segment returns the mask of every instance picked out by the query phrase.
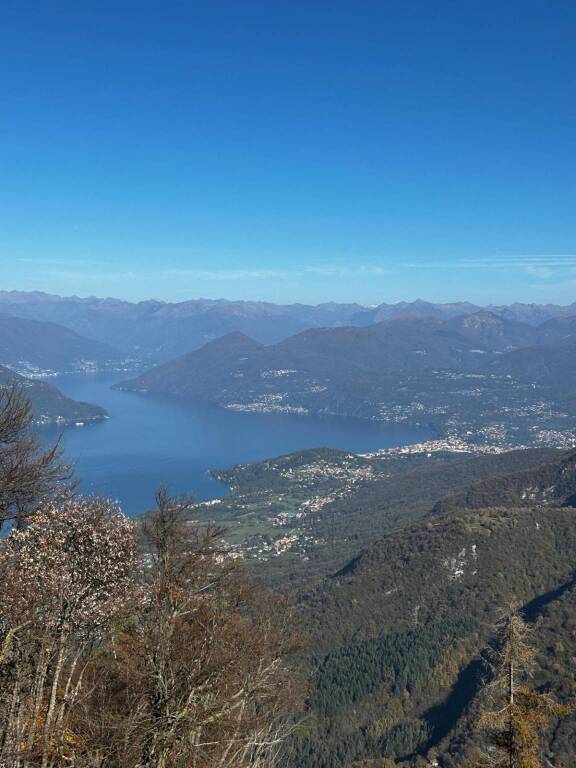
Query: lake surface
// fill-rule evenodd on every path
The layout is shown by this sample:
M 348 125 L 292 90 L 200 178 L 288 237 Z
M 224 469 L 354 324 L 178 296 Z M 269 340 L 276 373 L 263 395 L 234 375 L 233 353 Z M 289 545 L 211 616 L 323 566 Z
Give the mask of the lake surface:
M 226 486 L 210 477 L 207 470 L 214 468 L 226 468 L 238 463 L 249 463 L 307 448 L 326 447 L 362 452 L 419 442 L 430 438 L 431 432 L 427 428 L 404 425 L 386 425 L 350 419 L 236 413 L 205 404 L 190 403 L 111 390 L 111 385 L 125 378 L 126 374 L 99 373 L 63 375 L 53 381 L 67 396 L 106 407 L 112 418 L 102 422 L 64 429 L 63 445 L 67 459 L 74 463 L 82 491 L 118 499 L 128 514 L 136 515 L 153 506 L 154 492 L 163 483 L 175 494 L 193 494 L 199 501 L 227 494 Z M 46 427 L 41 430 L 43 439 L 49 441 L 60 433 L 61 427 Z

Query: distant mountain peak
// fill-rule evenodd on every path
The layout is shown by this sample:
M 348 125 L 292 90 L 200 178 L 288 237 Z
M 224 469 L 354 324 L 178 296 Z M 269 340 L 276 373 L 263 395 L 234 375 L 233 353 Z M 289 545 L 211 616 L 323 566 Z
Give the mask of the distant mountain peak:
M 487 309 L 482 309 L 468 316 L 463 317 L 461 321 L 463 326 L 470 328 L 476 327 L 497 326 L 503 325 L 506 321 L 501 317 L 492 311 Z
M 202 349 L 209 349 L 224 348 L 231 349 L 244 348 L 257 349 L 263 346 L 263 345 L 247 335 L 239 331 L 233 331 L 217 338 L 211 340 L 206 343 Z

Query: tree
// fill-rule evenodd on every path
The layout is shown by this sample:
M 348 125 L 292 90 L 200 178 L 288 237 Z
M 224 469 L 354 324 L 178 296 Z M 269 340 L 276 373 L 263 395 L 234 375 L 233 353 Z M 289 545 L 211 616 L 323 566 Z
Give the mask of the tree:
M 526 683 L 532 669 L 536 652 L 531 642 L 531 630 L 519 614 L 512 610 L 500 621 L 498 643 L 493 652 L 493 678 L 488 687 L 489 696 L 497 708 L 482 714 L 479 725 L 487 734 L 488 746 L 481 763 L 499 768 L 542 768 L 543 739 L 553 719 L 567 713 L 569 708 L 559 704 L 549 695 L 531 690 Z
M 79 737 L 71 725 L 83 684 L 84 674 L 94 649 L 120 614 L 132 609 L 135 582 L 136 542 L 133 524 L 125 518 L 114 504 L 97 499 L 76 498 L 43 503 L 22 530 L 14 529 L 2 544 L 0 557 L 0 764 L 16 768 L 52 768 L 64 763 L 75 765 Z
M 274 765 L 286 730 L 284 716 L 291 702 L 291 679 L 285 668 L 284 656 L 287 650 L 282 614 L 253 587 L 247 583 L 220 544 L 222 530 L 198 528 L 182 520 L 186 505 L 162 492 L 158 496 L 158 509 L 143 521 L 142 542 L 145 562 L 141 604 L 131 621 L 118 628 L 113 644 L 91 669 L 92 696 L 86 707 L 82 732 L 87 735 L 82 765 L 122 768 L 263 768 Z
M 102 500 L 68 496 L 43 502 L 22 528 L 14 528 L 0 544 L 0 767 L 5 768 L 245 768 L 270 768 L 275 764 L 287 728 L 284 715 L 291 709 L 292 676 L 285 667 L 286 625 L 280 606 L 247 582 L 221 545 L 221 530 L 194 527 L 182 520 L 186 505 L 160 492 L 157 511 L 143 521 L 139 543 L 135 523 L 126 519 L 115 504 Z
M 0 531 L 7 520 L 21 521 L 36 509 L 37 505 L 55 493 L 63 483 L 70 479 L 70 468 L 63 463 L 59 443 L 49 449 L 42 449 L 36 436 L 31 429 L 32 419 L 31 404 L 20 386 L 0 387 Z

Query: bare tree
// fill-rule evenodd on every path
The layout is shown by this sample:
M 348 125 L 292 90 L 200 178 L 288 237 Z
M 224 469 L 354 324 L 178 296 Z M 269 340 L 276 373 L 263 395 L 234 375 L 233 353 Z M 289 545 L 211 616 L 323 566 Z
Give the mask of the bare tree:
M 0 531 L 7 520 L 21 521 L 37 508 L 39 503 L 48 498 L 58 490 L 62 483 L 69 481 L 71 475 L 70 468 L 63 463 L 59 443 L 48 449 L 42 449 L 37 437 L 31 429 L 32 421 L 31 405 L 22 388 L 18 385 L 0 388 Z

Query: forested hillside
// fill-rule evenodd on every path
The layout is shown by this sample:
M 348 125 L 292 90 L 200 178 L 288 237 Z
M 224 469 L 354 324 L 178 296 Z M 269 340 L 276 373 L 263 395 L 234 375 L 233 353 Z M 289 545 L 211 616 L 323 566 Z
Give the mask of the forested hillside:
M 463 441 L 471 445 L 493 445 L 503 448 L 546 445 L 572 446 L 576 419 L 570 396 L 570 372 L 576 363 L 574 325 L 566 318 L 536 327 L 483 310 L 468 315 L 446 318 L 422 316 L 396 317 L 363 327 L 312 328 L 267 347 L 237 332 L 210 342 L 200 349 L 155 367 L 116 386 L 120 389 L 210 402 L 235 411 L 346 416 L 393 423 L 406 422 L 426 425 L 450 442 Z
M 0 365 L 0 390 L 7 387 L 17 386 L 23 390 L 31 402 L 33 418 L 38 423 L 89 421 L 108 417 L 106 410 L 100 406 L 76 401 L 63 395 L 56 387 L 46 381 L 30 379 L 16 373 Z
M 256 571 L 262 570 L 266 579 L 278 584 L 301 584 L 340 569 L 361 548 L 394 529 L 427 515 L 438 499 L 464 489 L 482 478 L 497 478 L 520 469 L 535 468 L 560 453 L 550 449 L 515 451 L 503 454 L 473 456 L 465 453 L 440 452 L 429 455 L 424 451 L 406 454 L 395 450 L 368 456 L 360 456 L 346 452 L 322 449 L 300 452 L 250 465 L 241 465 L 228 470 L 214 470 L 214 476 L 230 485 L 231 494 L 214 502 L 197 505 L 191 513 L 195 520 L 213 521 L 227 528 L 226 537 L 252 564 Z
M 524 605 L 545 605 L 548 597 L 573 584 L 576 549 L 576 510 L 531 508 L 480 510 L 470 514 L 453 513 L 396 532 L 371 547 L 317 589 L 301 596 L 300 608 L 312 638 L 315 688 L 309 703 L 309 719 L 298 740 L 296 765 L 326 768 L 372 758 L 414 759 L 417 754 L 425 755 L 434 747 L 459 755 L 458 736 L 462 728 L 469 737 L 469 728 L 459 722 L 478 688 L 475 660 L 491 637 L 498 608 L 517 600 Z M 565 668 L 557 681 L 546 678 L 564 696 L 570 675 Z M 555 764 L 569 767 L 573 747 L 565 743 Z M 558 626 L 560 637 L 573 644 L 573 638 Z M 448 760 L 444 765 L 460 765 Z
M 257 556 L 252 569 L 259 577 L 294 595 L 305 640 L 301 663 L 311 682 L 305 717 L 290 740 L 291 767 L 310 768 L 389 768 L 393 765 L 428 766 L 435 759 L 442 768 L 462 768 L 484 741 L 477 722 L 487 705 L 481 691 L 490 669 L 486 662 L 500 612 L 518 604 L 531 625 L 544 618 L 536 636 L 538 664 L 534 690 L 552 692 L 559 702 L 569 702 L 576 692 L 571 664 L 576 647 L 569 615 L 576 605 L 576 511 L 573 500 L 576 471 L 573 451 L 520 451 L 486 456 L 397 454 L 360 457 L 337 451 L 308 451 L 218 473 L 232 487 L 232 494 L 215 505 L 195 508 L 192 515 L 223 522 L 231 533 L 245 531 L 250 537 L 233 539 L 249 558 L 256 530 L 273 537 L 272 519 L 282 520 L 277 536 L 297 539 L 293 545 Z M 570 739 L 576 720 L 570 715 L 546 732 L 548 752 L 558 768 L 571 767 L 575 748 Z
M 572 664 L 576 648 L 571 615 L 576 607 L 576 512 L 568 495 L 576 475 L 572 453 L 538 467 L 480 484 L 491 489 L 491 508 L 459 504 L 455 496 L 415 524 L 403 525 L 357 555 L 331 577 L 299 595 L 299 610 L 309 635 L 314 683 L 308 706 L 309 717 L 294 743 L 294 765 L 321 768 L 392 765 L 424 766 L 436 758 L 444 768 L 462 768 L 483 739 L 477 727 L 480 712 L 486 705 L 481 695 L 482 682 L 489 670 L 485 663 L 488 644 L 493 640 L 498 613 L 513 603 L 522 606 L 524 616 L 532 623 L 543 620 L 535 636 L 539 666 L 534 689 L 553 692 L 557 700 L 569 703 L 576 692 Z M 547 733 L 547 748 L 555 766 L 566 768 L 573 765 L 575 720 L 572 714 Z M 527 479 L 533 483 L 545 479 L 547 496 L 520 498 L 512 505 L 509 488 L 520 489 Z
M 504 505 L 523 506 L 538 503 L 544 506 L 576 506 L 576 452 L 570 451 L 563 454 L 561 458 L 556 457 L 549 461 L 526 470 L 501 477 L 492 477 L 486 480 L 480 480 L 469 487 L 466 492 L 443 499 L 436 505 L 435 511 L 439 513 L 454 510 L 485 508 Z

